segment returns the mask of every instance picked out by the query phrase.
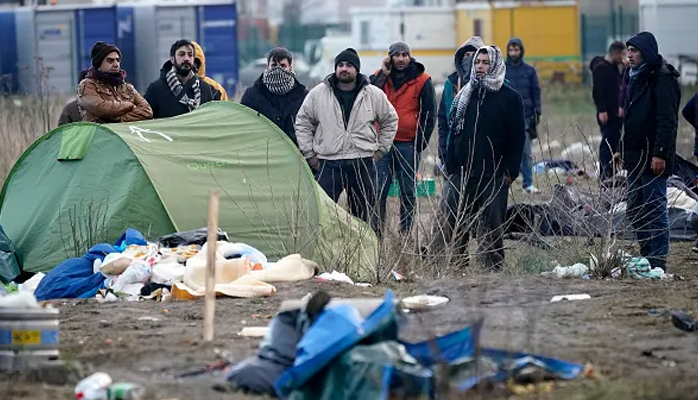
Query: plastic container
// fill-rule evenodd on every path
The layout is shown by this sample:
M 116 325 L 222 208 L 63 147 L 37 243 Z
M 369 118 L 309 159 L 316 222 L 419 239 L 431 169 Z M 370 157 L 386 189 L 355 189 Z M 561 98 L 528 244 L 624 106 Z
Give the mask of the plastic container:
M 80 381 L 75 388 L 75 398 L 79 400 L 103 400 L 107 399 L 107 390 L 113 382 L 111 377 L 107 374 L 102 372 L 98 372 Z
M 131 383 L 120 382 L 112 385 L 107 389 L 107 400 L 143 400 L 146 392 L 145 388 L 139 385 Z

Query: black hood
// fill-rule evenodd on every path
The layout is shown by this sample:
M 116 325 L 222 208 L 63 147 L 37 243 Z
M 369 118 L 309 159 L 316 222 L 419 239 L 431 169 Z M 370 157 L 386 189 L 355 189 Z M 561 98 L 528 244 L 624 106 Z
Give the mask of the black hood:
M 595 56 L 591 61 L 589 65 L 589 69 L 592 71 L 595 69 L 598 64 L 603 62 L 607 62 L 605 58 L 606 57 L 599 56 Z
M 660 66 L 659 73 L 663 75 L 670 75 L 674 77 L 674 78 L 678 78 L 680 77 L 680 73 L 674 66 L 669 63 L 660 55 L 658 55 L 658 60 L 656 61 Z
M 641 32 L 629 39 L 626 44 L 628 46 L 632 46 L 636 48 L 641 52 L 646 63 L 650 65 L 658 65 L 662 63 L 661 57 L 659 54 L 658 45 L 655 36 L 649 32 Z
M 523 42 L 520 38 L 516 37 L 514 37 L 509 40 L 506 51 L 507 51 L 507 61 L 508 59 L 508 50 L 511 45 L 518 45 L 521 49 L 521 56 L 520 61 L 524 61 L 525 52 L 525 48 Z

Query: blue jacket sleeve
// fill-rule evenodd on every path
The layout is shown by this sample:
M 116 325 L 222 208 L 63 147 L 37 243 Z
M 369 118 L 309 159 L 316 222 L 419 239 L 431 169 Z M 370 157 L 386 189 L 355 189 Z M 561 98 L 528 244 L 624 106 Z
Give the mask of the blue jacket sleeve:
M 445 163 L 446 148 L 448 132 L 449 130 L 448 125 L 447 114 L 446 116 L 445 96 L 442 94 L 439 104 L 437 118 L 438 116 L 438 156 L 442 163 Z
M 534 67 L 531 67 L 532 70 L 530 86 L 530 90 L 531 98 L 533 102 L 534 108 L 536 114 L 541 114 L 542 110 L 541 97 L 541 91 L 538 78 L 537 73 Z

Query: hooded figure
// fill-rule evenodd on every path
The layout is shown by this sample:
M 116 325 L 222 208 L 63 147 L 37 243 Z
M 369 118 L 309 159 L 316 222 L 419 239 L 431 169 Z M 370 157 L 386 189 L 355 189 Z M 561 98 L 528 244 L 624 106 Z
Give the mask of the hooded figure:
M 627 41 L 628 55 L 631 66 L 625 106 L 624 133 L 621 144 L 624 167 L 628 172 L 627 183 L 627 216 L 635 230 L 640 247 L 640 254 L 648 260 L 653 268 L 666 268 L 666 259 L 669 249 L 669 222 L 666 191 L 667 178 L 673 173 L 675 156 L 678 124 L 678 115 L 681 93 L 678 78 L 680 74 L 672 65 L 668 64 L 658 52 L 658 45 L 654 36 L 648 32 L 641 32 Z
M 463 84 L 468 82 L 472 68 L 473 55 L 479 48 L 484 47 L 484 41 L 478 36 L 473 36 L 464 43 L 454 54 L 454 63 L 456 71 L 451 74 L 445 82 L 441 98 L 438 109 L 438 132 L 439 138 L 438 155 L 442 163 L 445 163 L 445 151 L 449 132 L 448 127 L 448 121 L 453 100 L 457 92 L 459 91 Z
M 485 46 L 477 51 L 468 83 L 458 93 L 452 104 L 448 123 L 450 134 L 446 150 L 446 165 L 447 180 L 444 184 L 444 199 L 441 204 L 442 221 L 447 221 L 442 235 L 448 244 L 452 239 L 458 255 L 467 255 L 468 241 L 475 225 L 481 241 L 480 253 L 486 266 L 491 269 L 500 270 L 504 260 L 502 228 L 506 213 L 508 186 L 518 177 L 525 138 L 525 125 L 522 100 L 518 93 L 505 82 L 506 67 L 503 61 L 501 51 L 495 46 Z
M 204 52 L 200 45 L 195 41 L 191 41 L 195 49 L 195 68 L 198 76 L 215 89 L 221 94 L 220 99 L 222 101 L 227 101 L 228 97 L 227 92 L 223 86 L 213 79 L 207 76 L 206 75 L 206 61 Z
M 59 126 L 75 122 L 79 122 L 83 120 L 79 109 L 77 99 L 75 99 L 67 104 L 64 108 L 59 118 L 58 125 Z M 82 70 L 78 77 L 78 83 L 82 82 L 86 77 L 88 70 Z

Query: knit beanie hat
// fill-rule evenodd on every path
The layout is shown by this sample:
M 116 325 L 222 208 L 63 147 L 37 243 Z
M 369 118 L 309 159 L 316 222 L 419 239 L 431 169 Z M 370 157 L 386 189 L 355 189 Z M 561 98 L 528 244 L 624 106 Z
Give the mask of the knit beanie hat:
M 347 48 L 338 54 L 335 58 L 335 69 L 340 62 L 347 62 L 351 64 L 360 72 L 360 59 L 355 49 L 351 48 Z
M 113 52 L 117 52 L 121 58 L 121 52 L 118 47 L 112 44 L 108 44 L 105 42 L 100 41 L 96 42 L 91 50 L 91 54 L 92 66 L 98 69 L 101 65 L 107 55 Z
M 407 43 L 400 41 L 399 41 L 390 45 L 388 52 L 388 55 L 391 56 L 401 52 L 405 52 L 411 55 L 411 51 L 410 47 Z

